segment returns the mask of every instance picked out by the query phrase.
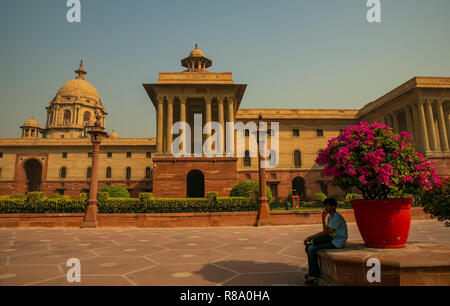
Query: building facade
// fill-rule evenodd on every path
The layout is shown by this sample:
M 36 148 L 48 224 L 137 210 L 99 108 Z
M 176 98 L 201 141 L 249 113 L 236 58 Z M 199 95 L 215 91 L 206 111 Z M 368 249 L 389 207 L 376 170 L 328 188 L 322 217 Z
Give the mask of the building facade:
M 99 178 L 99 188 L 110 185 L 119 185 L 129 189 L 132 196 L 137 196 L 139 192 L 153 192 L 156 197 L 204 197 L 208 191 L 216 191 L 222 196 L 226 196 L 235 184 L 244 180 L 258 181 L 257 157 L 251 155 L 252 133 L 243 131 L 245 144 L 242 156 L 226 156 L 226 148 L 213 148 L 224 155 L 211 157 L 204 154 L 190 156 L 176 157 L 172 154 L 172 143 L 182 139 L 179 149 L 194 152 L 201 138 L 203 144 L 212 133 L 208 128 L 205 134 L 197 131 L 172 133 L 172 125 L 177 122 L 185 122 L 194 128 L 196 120 L 200 120 L 201 127 L 210 122 L 217 122 L 223 133 L 224 142 L 230 137 L 236 141 L 236 130 L 227 134 L 226 122 L 256 122 L 260 112 L 270 128 L 272 123 L 279 123 L 279 139 L 278 164 L 266 171 L 268 185 L 275 197 L 284 198 L 291 194 L 297 194 L 303 197 L 319 192 L 334 196 L 343 196 L 339 191 L 330 186 L 315 161 L 320 150 L 326 147 L 329 139 L 338 135 L 341 128 L 363 121 L 377 121 L 393 127 L 396 132 L 407 131 L 412 134 L 416 143 L 416 149 L 432 161 L 439 175 L 450 177 L 450 77 L 415 77 L 376 100 L 359 109 L 241 109 L 247 84 L 234 84 L 231 72 L 213 72 L 206 70 L 213 64 L 197 46 L 181 63 L 186 69 L 181 72 L 161 72 L 155 84 L 142 84 L 157 112 L 157 136 L 147 138 L 121 138 L 112 130 L 103 141 L 100 149 Z M 47 118 L 45 126 L 41 126 L 32 117 L 21 126 L 22 136 L 18 139 L 0 139 L 0 195 L 41 190 L 47 194 L 60 193 L 75 197 L 89 189 L 92 146 L 87 133 L 98 112 L 104 128 L 107 112 L 95 88 L 86 79 L 86 72 L 82 62 L 76 72 L 76 77 L 62 86 L 47 106 Z

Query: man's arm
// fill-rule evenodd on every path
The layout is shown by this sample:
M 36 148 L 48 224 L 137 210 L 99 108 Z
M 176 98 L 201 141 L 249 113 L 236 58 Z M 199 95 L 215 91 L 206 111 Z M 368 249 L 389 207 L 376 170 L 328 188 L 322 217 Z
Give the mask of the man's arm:
M 307 237 L 304 241 L 306 245 L 306 242 L 310 240 L 320 236 L 322 235 L 329 234 L 329 235 L 334 233 L 335 231 L 335 229 L 329 227 L 327 228 L 323 231 Z

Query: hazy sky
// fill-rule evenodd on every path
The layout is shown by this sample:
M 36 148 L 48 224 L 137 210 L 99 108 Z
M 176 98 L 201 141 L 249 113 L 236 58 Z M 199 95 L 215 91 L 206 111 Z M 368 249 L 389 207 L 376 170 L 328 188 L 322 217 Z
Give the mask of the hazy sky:
M 187 56 L 197 42 L 207 57 L 213 60 L 212 72 L 232 72 L 235 83 L 247 83 L 248 87 L 241 104 L 241 108 L 359 108 L 415 76 L 450 76 L 450 0 L 382 0 L 382 22 L 369 24 L 366 19 L 366 0 L 226 0 L 167 0 L 163 1 L 141 0 L 82 0 L 81 24 L 66 22 L 66 0 L 15 0 L 1 2 L 0 11 L 0 137 L 19 137 L 21 124 L 32 115 L 44 126 L 46 117 L 45 107 L 64 83 L 75 77 L 74 71 L 83 58 L 88 80 L 96 87 L 108 112 L 107 129 L 114 130 L 122 137 L 153 137 L 155 133 L 155 111 L 141 83 L 156 82 L 159 71 L 182 71 L 180 60 Z

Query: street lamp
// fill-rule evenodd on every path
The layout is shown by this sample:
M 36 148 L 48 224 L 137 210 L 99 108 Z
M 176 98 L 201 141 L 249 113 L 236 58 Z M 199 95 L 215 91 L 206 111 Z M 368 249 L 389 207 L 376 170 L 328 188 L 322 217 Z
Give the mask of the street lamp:
M 259 205 L 258 216 L 258 220 L 257 225 L 264 225 L 269 223 L 270 214 L 268 205 L 267 192 L 265 173 L 266 159 L 262 155 L 262 150 L 265 146 L 264 140 L 266 139 L 267 131 L 261 131 L 260 126 L 261 120 L 262 122 L 263 116 L 260 112 L 258 119 L 258 133 L 257 137 L 258 149 L 258 159 L 259 181 L 259 195 L 258 199 Z M 264 167 L 261 166 L 263 160 L 264 162 Z
M 101 125 L 101 117 L 98 112 L 96 115 L 96 121 L 93 128 L 87 133 L 90 134 L 91 140 L 93 147 L 92 161 L 91 170 L 91 176 L 89 198 L 87 211 L 82 224 L 80 228 L 96 228 L 98 223 L 97 218 L 98 206 L 97 208 L 98 174 L 98 164 L 99 150 L 101 142 L 103 138 L 107 133 Z

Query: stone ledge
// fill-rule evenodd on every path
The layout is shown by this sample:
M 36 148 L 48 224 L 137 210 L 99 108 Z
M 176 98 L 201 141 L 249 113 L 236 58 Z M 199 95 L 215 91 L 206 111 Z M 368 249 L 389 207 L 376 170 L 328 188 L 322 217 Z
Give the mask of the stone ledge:
M 401 249 L 379 249 L 369 248 L 360 243 L 347 243 L 346 247 L 342 249 L 324 250 L 318 252 L 321 264 L 322 274 L 325 279 L 331 282 L 341 285 L 372 286 L 450 286 L 450 246 L 446 246 L 427 243 L 412 242 L 407 244 L 405 248 Z M 367 272 L 371 267 L 366 266 L 368 258 L 375 258 L 379 259 L 381 266 L 381 283 L 368 283 L 366 276 Z

